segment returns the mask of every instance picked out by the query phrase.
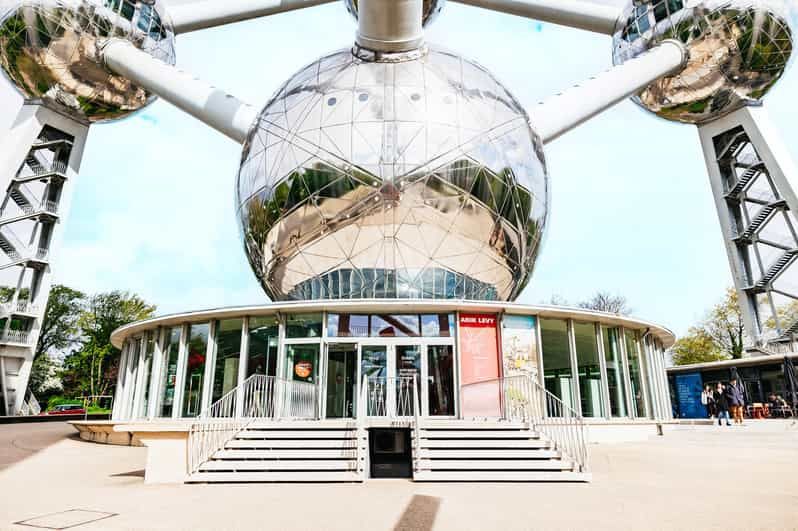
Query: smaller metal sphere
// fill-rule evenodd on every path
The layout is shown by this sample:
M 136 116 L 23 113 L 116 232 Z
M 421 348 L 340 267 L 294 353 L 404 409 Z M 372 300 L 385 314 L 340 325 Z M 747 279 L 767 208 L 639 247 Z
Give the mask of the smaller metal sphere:
M 444 7 L 446 0 L 423 0 L 423 26 L 425 27 L 436 19 Z M 344 0 L 344 2 L 348 12 L 357 20 L 358 16 L 357 11 L 358 0 Z
M 689 55 L 687 66 L 676 75 L 663 77 L 644 89 L 635 99 L 639 105 L 665 119 L 694 124 L 706 123 L 763 98 L 785 72 L 793 52 L 793 32 L 795 28 L 795 8 L 790 0 L 633 0 L 626 8 L 614 35 L 613 59 L 616 66 L 636 57 L 668 39 L 675 39 L 686 45 Z
M 14 0 L 5 12 L 0 12 L 0 67 L 26 100 L 39 100 L 46 106 L 84 122 L 101 122 L 122 118 L 154 101 L 154 96 L 123 77 L 111 73 L 103 64 L 101 48 L 111 38 L 125 39 L 136 47 L 169 64 L 175 64 L 174 33 L 162 0 Z

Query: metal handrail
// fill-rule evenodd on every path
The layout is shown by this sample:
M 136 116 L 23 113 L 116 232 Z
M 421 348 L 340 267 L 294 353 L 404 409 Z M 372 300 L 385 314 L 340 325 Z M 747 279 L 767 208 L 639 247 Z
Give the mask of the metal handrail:
M 421 416 L 420 411 L 420 402 L 417 390 L 418 389 L 417 384 L 417 374 L 413 374 L 413 399 L 414 421 L 413 431 L 414 435 L 414 442 L 412 450 L 413 460 L 413 471 L 419 470 L 420 450 L 420 441 L 421 437 L 420 432 L 420 420 Z
M 557 397 L 542 386 L 531 375 L 514 375 L 465 385 L 461 387 L 461 395 L 464 399 L 470 394 L 483 401 L 491 401 L 491 412 L 506 420 L 528 422 L 531 428 L 547 436 L 564 457 L 571 459 L 581 472 L 587 472 L 589 465 L 589 453 L 587 443 L 586 425 L 583 417 Z M 494 398 L 499 401 L 493 403 Z
M 189 432 L 187 469 L 189 474 L 194 473 L 219 450 L 223 449 L 226 444 L 257 419 L 304 418 L 308 419 L 317 418 L 318 386 L 308 383 L 284 380 L 273 376 L 259 375 L 252 375 L 237 387 L 227 393 L 209 407 L 202 411 L 192 424 Z
M 368 391 L 368 378 L 365 374 L 362 378 L 361 387 L 356 409 L 356 423 L 357 445 L 357 469 L 362 481 L 365 481 L 367 474 L 367 464 L 366 460 L 368 453 L 366 446 L 367 441 L 366 432 L 367 401 Z
M 366 379 L 367 392 L 367 415 L 377 417 L 402 418 L 414 418 L 414 409 L 413 400 L 418 393 L 416 375 L 412 376 L 382 377 L 371 377 Z

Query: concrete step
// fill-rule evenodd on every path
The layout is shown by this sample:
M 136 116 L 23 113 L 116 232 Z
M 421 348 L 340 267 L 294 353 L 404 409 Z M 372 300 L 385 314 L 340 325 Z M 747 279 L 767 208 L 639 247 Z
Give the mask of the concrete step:
M 357 469 L 357 463 L 355 459 L 319 460 L 311 460 L 304 459 L 300 460 L 215 460 L 207 462 L 200 467 L 200 471 L 266 471 L 311 470 L 329 470 L 352 471 Z
M 490 420 L 485 421 L 475 420 L 439 419 L 422 419 L 419 424 L 421 429 L 439 429 L 454 430 L 465 429 L 488 430 L 525 430 L 529 428 L 529 424 L 521 422 L 494 421 Z
M 301 472 L 294 471 L 278 472 L 253 472 L 198 472 L 190 475 L 186 482 L 191 483 L 237 483 L 256 482 L 260 483 L 273 482 L 289 482 L 293 483 L 306 482 L 360 482 L 364 479 L 357 472 L 347 471 L 323 471 Z
M 549 448 L 551 445 L 550 441 L 538 439 L 456 439 L 452 440 L 448 439 L 426 439 L 422 438 L 419 443 L 420 448 L 473 448 L 478 449 L 482 448 L 499 449 L 538 448 Z
M 471 460 L 423 459 L 416 462 L 416 467 L 420 470 L 431 470 L 436 471 L 455 470 L 573 470 L 573 462 L 556 459 L 499 459 Z
M 451 481 L 474 482 L 588 482 L 592 479 L 590 473 L 544 471 L 426 471 L 422 470 L 414 473 L 414 481 Z
M 503 439 L 536 439 L 540 437 L 539 433 L 528 430 L 475 430 L 471 429 L 465 430 L 440 430 L 420 429 L 420 438 L 439 438 L 443 439 L 448 438 L 453 438 L 465 439 L 469 438 L 482 439 L 490 438 Z
M 534 448 L 507 450 L 509 449 L 486 449 L 482 448 L 466 449 L 426 448 L 421 448 L 415 452 L 417 458 L 450 459 L 553 459 L 562 457 L 560 452 L 548 449 L 538 449 Z
M 255 429 L 249 428 L 238 434 L 235 438 L 242 439 L 351 439 L 357 437 L 357 430 L 285 430 L 263 429 Z
M 270 439 L 266 440 L 258 439 L 239 439 L 237 438 L 227 443 L 226 448 L 294 448 L 298 449 L 317 448 L 356 448 L 358 442 L 354 439 L 338 440 L 313 439 L 315 440 L 277 439 Z
M 251 429 L 286 430 L 304 430 L 335 429 L 348 429 L 353 430 L 357 428 L 356 422 L 350 419 L 330 419 L 328 420 L 282 420 L 278 421 L 270 420 L 255 420 L 246 428 Z
M 218 451 L 213 455 L 213 459 L 338 459 L 342 458 L 349 459 L 353 459 L 357 458 L 357 448 L 320 448 L 318 449 L 301 449 L 247 450 L 236 449 L 222 450 Z

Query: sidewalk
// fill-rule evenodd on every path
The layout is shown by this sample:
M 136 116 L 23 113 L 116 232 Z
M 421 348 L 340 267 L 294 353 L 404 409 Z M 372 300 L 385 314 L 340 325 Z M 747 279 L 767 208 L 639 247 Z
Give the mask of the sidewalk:
M 610 529 L 798 529 L 798 425 L 789 422 L 758 421 L 742 427 L 678 426 L 664 436 L 642 443 L 592 446 L 593 484 L 422 484 L 393 480 L 374 480 L 365 484 L 145 486 L 142 480 L 146 449 L 92 444 L 75 439 L 72 428 L 63 424 L 62 438 L 52 445 L 53 433 L 26 425 L 27 432 L 12 434 L 0 426 L 0 458 L 4 459 L 21 446 L 43 448 L 0 471 L 0 529 L 31 530 L 14 522 L 77 508 L 108 513 L 113 516 L 73 528 L 77 530 L 138 529 L 187 529 L 364 530 L 417 529 L 421 530 Z M 98 514 L 73 512 L 51 517 L 57 522 L 96 518 Z

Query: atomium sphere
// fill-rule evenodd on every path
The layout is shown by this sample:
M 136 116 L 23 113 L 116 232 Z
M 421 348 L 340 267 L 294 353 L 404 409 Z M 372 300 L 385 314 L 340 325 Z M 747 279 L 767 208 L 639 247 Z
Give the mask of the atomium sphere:
M 261 112 L 246 141 L 237 184 L 237 205 L 245 246 L 252 268 L 270 297 L 279 300 L 370 298 L 461 298 L 481 300 L 513 300 L 528 281 L 539 250 L 547 219 L 548 183 L 541 141 L 530 127 L 527 114 L 509 92 L 486 69 L 455 55 L 433 49 L 380 62 L 363 61 L 347 49 L 320 59 L 291 78 Z
M 110 73 L 102 63 L 101 48 L 109 38 L 126 39 L 138 48 L 169 64 L 175 64 L 174 33 L 162 0 L 13 0 L 10 8 L 0 15 L 0 66 L 26 100 L 40 100 L 46 105 L 81 121 L 98 122 L 121 118 L 145 106 L 155 99 L 153 95 L 122 77 Z
M 442 10 L 446 1 L 447 0 L 423 0 L 423 13 L 422 24 L 425 27 L 436 19 Z M 347 10 L 357 21 L 358 13 L 357 9 L 358 4 L 358 0 L 344 0 Z
M 667 39 L 674 39 L 686 44 L 689 53 L 688 64 L 679 74 L 662 78 L 643 90 L 635 100 L 643 107 L 668 120 L 699 124 L 710 121 L 761 99 L 785 72 L 793 50 L 793 31 L 795 27 L 795 8 L 792 0 L 635 0 L 626 9 L 614 37 L 614 64 L 620 64 L 643 53 Z

